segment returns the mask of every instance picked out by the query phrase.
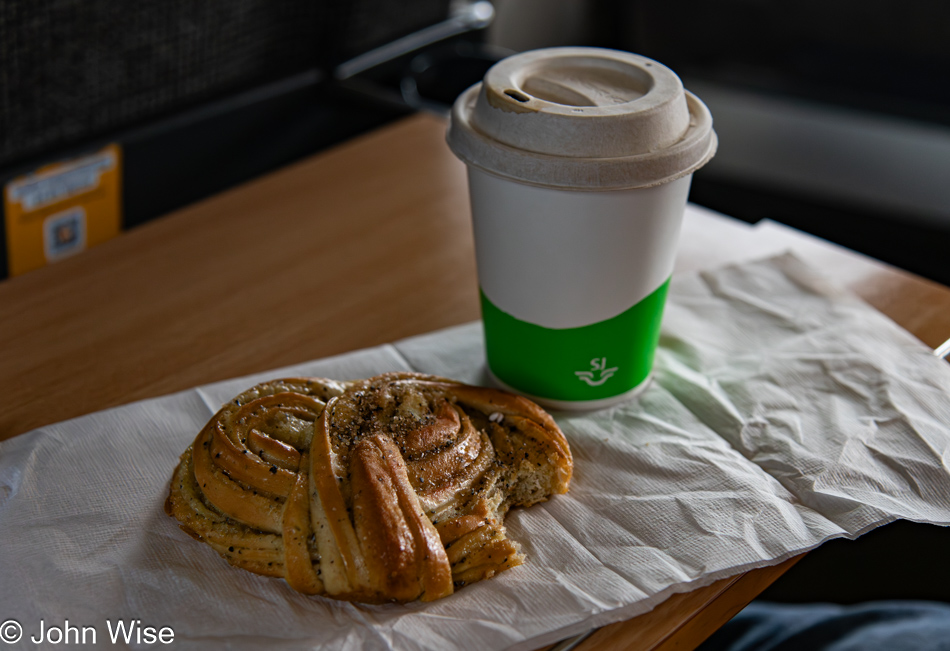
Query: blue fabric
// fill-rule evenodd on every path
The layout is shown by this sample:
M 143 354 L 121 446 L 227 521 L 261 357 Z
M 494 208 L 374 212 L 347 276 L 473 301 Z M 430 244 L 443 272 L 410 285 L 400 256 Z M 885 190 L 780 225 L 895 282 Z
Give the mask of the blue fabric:
M 753 602 L 699 647 L 700 651 L 950 651 L 950 605 L 936 602 L 906 601 L 883 601 L 850 606 L 826 604 L 784 604 Z

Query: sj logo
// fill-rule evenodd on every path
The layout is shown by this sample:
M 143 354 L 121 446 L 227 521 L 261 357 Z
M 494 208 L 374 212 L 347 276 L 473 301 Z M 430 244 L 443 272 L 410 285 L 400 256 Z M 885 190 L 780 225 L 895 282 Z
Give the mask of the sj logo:
M 606 368 L 606 356 L 599 358 L 595 358 L 591 360 L 591 370 L 579 371 L 574 372 L 578 379 L 586 383 L 591 386 L 599 386 L 605 383 L 618 369 L 618 367 Z

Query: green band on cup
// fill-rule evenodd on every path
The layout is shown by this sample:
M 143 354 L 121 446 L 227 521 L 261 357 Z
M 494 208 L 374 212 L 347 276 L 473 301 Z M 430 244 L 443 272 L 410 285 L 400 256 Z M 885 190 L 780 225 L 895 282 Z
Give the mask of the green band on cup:
M 547 328 L 520 320 L 499 309 L 481 291 L 481 300 L 489 368 L 495 376 L 510 387 L 531 395 L 555 400 L 576 401 L 598 400 L 619 395 L 633 389 L 649 376 L 658 342 L 663 309 L 669 282 L 668 278 L 658 289 L 641 301 L 616 317 L 586 326 L 560 329 Z

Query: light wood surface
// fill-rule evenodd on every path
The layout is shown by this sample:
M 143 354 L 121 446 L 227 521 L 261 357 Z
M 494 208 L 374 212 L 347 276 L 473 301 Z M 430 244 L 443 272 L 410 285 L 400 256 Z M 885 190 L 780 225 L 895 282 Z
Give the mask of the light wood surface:
M 804 556 L 795 557 L 777 565 L 719 580 L 705 588 L 674 595 L 652 611 L 630 620 L 613 624 L 600 628 L 576 646 L 574 650 L 589 649 L 623 651 L 693 649 L 746 606 L 753 596 L 760 593 Z
M 423 117 L 361 139 L 138 228 L 81 255 L 0 284 L 0 339 L 4 347 L 0 384 L 5 406 L 0 412 L 0 439 L 85 413 L 218 380 L 344 352 L 479 318 L 473 247 L 464 171 L 444 146 L 443 125 Z
M 432 117 L 416 116 L 141 227 L 81 255 L 0 284 L 0 396 L 0 440 L 93 411 L 210 382 L 345 352 L 479 318 L 471 228 L 464 169 L 444 145 L 444 123 Z M 950 290 L 775 224 L 747 225 L 694 207 L 687 211 L 677 269 L 684 271 L 761 257 L 789 249 L 848 286 L 933 348 L 950 336 Z M 788 568 L 795 561 L 757 570 L 670 599 L 648 614 L 599 630 L 577 647 L 583 649 L 692 649 Z

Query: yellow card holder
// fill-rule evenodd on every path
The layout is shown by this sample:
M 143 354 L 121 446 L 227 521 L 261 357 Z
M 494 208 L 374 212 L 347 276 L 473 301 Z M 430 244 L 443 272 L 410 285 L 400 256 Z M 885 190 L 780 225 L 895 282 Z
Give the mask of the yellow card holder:
M 98 152 L 75 159 L 44 166 L 29 174 L 12 179 L 4 187 L 4 195 L 8 272 L 12 277 L 74 255 L 118 235 L 122 227 L 121 194 L 121 147 L 117 144 L 110 144 Z

